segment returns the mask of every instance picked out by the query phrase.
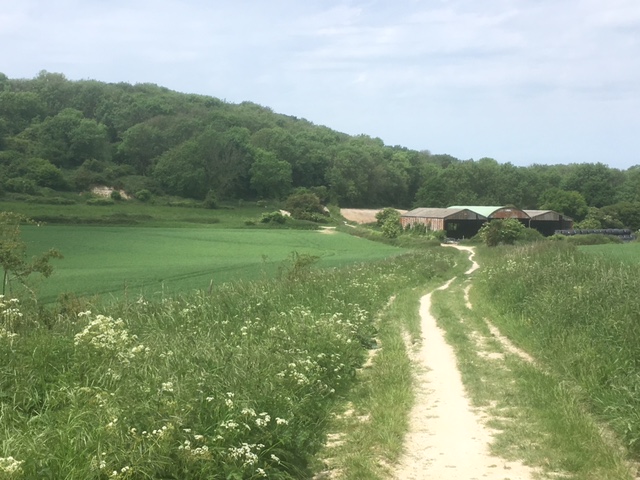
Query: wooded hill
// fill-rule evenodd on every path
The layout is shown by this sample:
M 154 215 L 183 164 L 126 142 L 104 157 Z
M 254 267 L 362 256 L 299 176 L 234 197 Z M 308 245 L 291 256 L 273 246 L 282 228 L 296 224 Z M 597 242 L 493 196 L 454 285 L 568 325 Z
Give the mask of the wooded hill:
M 92 80 L 70 81 L 62 74 L 43 71 L 34 79 L 10 79 L 0 72 L 0 188 L 5 195 L 46 195 L 53 191 L 84 191 L 93 185 L 104 184 L 120 188 L 133 195 L 144 190 L 154 194 L 203 199 L 212 191 L 219 200 L 283 198 L 296 188 L 306 188 L 342 207 L 444 207 L 457 204 L 512 205 L 525 209 L 546 208 L 557 210 L 582 222 L 585 228 L 640 227 L 640 166 L 621 171 L 601 163 L 591 164 L 515 166 L 488 158 L 461 160 L 451 156 L 387 145 L 380 139 L 364 135 L 352 136 L 249 102 L 232 104 L 213 97 L 180 93 L 152 84 L 105 83 Z

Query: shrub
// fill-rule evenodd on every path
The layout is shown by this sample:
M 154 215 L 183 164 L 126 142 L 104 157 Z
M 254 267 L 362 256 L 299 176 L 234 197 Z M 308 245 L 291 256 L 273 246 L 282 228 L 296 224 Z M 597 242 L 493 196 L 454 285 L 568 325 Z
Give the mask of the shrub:
M 205 197 L 205 198 L 203 202 L 203 207 L 209 209 L 215 209 L 219 206 L 218 205 L 217 197 L 214 190 L 209 190 Z
M 518 239 L 519 239 L 525 227 L 516 219 L 508 218 L 510 219 L 499 220 L 493 220 L 486 223 L 482 226 L 478 234 L 485 244 L 490 247 L 496 246 L 500 244 L 512 244 Z
M 272 222 L 280 224 L 284 224 L 286 221 L 286 216 L 281 213 L 278 211 L 268 213 L 264 213 L 261 218 L 261 223 L 270 223 Z
M 114 200 L 115 201 L 119 201 L 123 198 L 121 194 L 118 190 L 113 190 L 110 195 L 110 198 Z
M 36 182 L 31 179 L 23 177 L 16 177 L 7 180 L 4 185 L 5 189 L 10 192 L 28 194 L 34 195 L 38 193 L 38 188 Z
M 304 220 L 318 221 L 323 215 L 324 211 L 318 196 L 306 190 L 300 190 L 288 197 L 286 201 L 285 207 L 291 214 L 293 218 Z
M 378 212 L 375 216 L 377 223 L 377 227 L 381 227 L 389 220 L 395 222 L 400 223 L 400 212 L 393 208 L 388 207 Z
M 545 239 L 544 235 L 537 230 L 532 228 L 524 227 L 520 233 L 517 239 L 520 242 L 532 242 L 541 241 Z
M 152 195 L 150 191 L 146 189 L 142 189 L 135 194 L 135 197 L 139 200 L 143 202 L 146 202 L 150 200 Z

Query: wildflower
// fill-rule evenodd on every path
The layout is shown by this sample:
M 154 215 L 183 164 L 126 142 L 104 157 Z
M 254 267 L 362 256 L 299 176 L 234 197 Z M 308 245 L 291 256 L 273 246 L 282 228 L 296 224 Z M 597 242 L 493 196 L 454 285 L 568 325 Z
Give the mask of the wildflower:
M 235 430 L 238 426 L 238 424 L 232 420 L 228 420 L 221 423 L 221 427 L 226 429 L 229 430 Z
M 277 463 L 280 463 L 280 458 L 273 454 L 271 454 L 270 458 Z
M 164 382 L 161 387 L 161 391 L 166 392 L 171 392 L 175 391 L 173 389 L 174 387 L 172 382 Z
M 260 468 L 257 468 L 256 471 L 257 474 L 262 477 L 267 477 L 267 475 L 264 469 Z
M 288 420 L 282 418 L 276 417 L 276 424 L 279 425 L 288 425 Z
M 4 458 L 0 456 L 0 472 L 4 472 L 10 475 L 19 472 L 21 468 L 21 466 L 24 462 L 15 459 L 11 456 Z

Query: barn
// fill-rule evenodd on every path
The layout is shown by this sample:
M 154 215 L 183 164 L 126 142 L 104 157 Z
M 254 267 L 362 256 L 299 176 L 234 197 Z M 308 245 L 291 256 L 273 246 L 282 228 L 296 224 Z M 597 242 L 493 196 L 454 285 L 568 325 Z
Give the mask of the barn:
M 417 208 L 406 213 L 401 216 L 401 222 L 404 228 L 417 223 L 425 225 L 432 230 L 440 230 L 445 231 L 447 236 L 460 239 L 473 237 L 485 222 L 497 219 L 515 218 L 528 227 L 536 229 L 546 236 L 553 234 L 555 230 L 571 228 L 573 223 L 571 219 L 551 210 L 522 210 L 514 207 L 498 206 L 453 206 L 448 208 Z
M 447 236 L 458 238 L 468 238 L 476 234 L 482 225 L 487 221 L 487 217 L 483 215 L 466 208 L 450 207 L 452 208 L 418 208 L 405 213 L 401 217 L 402 226 L 407 229 L 407 225 L 422 224 L 435 231 L 443 231 L 447 232 Z
M 528 225 L 528 227 L 536 229 L 544 235 L 549 236 L 554 234 L 556 230 L 569 230 L 573 228 L 573 219 L 572 219 L 552 210 L 523 210 L 530 218 Z

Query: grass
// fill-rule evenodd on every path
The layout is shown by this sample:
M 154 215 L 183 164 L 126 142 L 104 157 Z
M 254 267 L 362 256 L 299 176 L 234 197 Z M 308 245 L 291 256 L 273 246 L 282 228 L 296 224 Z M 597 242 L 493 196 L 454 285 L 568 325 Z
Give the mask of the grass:
M 434 276 L 420 286 L 399 291 L 377 319 L 376 348 L 367 367 L 358 371 L 354 388 L 347 394 L 342 413 L 334 418 L 329 428 L 337 434 L 337 442 L 330 442 L 321 453 L 325 468 L 341 472 L 339 477 L 348 480 L 371 480 L 388 478 L 391 465 L 397 462 L 403 452 L 404 438 L 408 428 L 409 414 L 414 402 L 414 370 L 408 355 L 407 344 L 418 342 L 420 337 L 419 301 L 424 292 L 434 288 L 453 276 L 463 272 L 468 263 L 460 260 L 460 253 L 448 248 L 439 262 L 454 262 L 452 268 L 439 268 L 440 274 Z
M 636 264 L 616 261 L 601 255 L 586 254 L 566 245 L 548 243 L 522 247 L 481 250 L 485 266 L 478 281 L 477 303 L 486 316 L 490 316 L 504 333 L 538 360 L 540 369 L 519 365 L 511 366 L 519 391 L 514 395 L 534 420 L 531 438 L 535 438 L 537 428 L 549 435 L 538 434 L 537 444 L 546 445 L 550 456 L 557 449 L 556 460 L 551 463 L 571 472 L 575 478 L 628 478 L 620 465 L 624 459 L 640 459 L 640 436 L 638 354 L 640 335 L 637 313 L 640 309 L 636 293 L 640 287 Z M 602 424 L 612 432 L 604 437 L 596 434 Z
M 640 242 L 629 242 L 631 243 L 619 244 L 615 244 L 597 245 L 580 247 L 580 251 L 590 254 L 602 255 L 609 258 L 622 261 L 636 264 L 640 263 Z
M 494 454 L 511 461 L 521 461 L 537 470 L 543 478 L 552 478 L 559 473 L 564 478 L 587 480 L 619 480 L 632 478 L 619 445 L 608 442 L 602 437 L 599 426 L 585 409 L 583 395 L 560 377 L 525 361 L 508 351 L 491 334 L 485 320 L 486 316 L 499 324 L 499 319 L 479 291 L 472 290 L 471 297 L 474 307 L 469 311 L 464 305 L 462 287 L 464 282 L 456 281 L 448 291 L 435 292 L 433 296 L 434 314 L 446 332 L 446 338 L 455 350 L 464 383 L 474 405 L 490 416 L 489 426 L 496 431 L 491 449 Z
M 150 295 L 158 292 L 166 294 L 208 288 L 211 282 L 220 284 L 228 281 L 258 279 L 275 275 L 282 264 L 294 252 L 319 257 L 318 267 L 337 267 L 352 263 L 375 260 L 399 254 L 401 249 L 360 239 L 343 233 L 327 234 L 306 230 L 251 230 L 208 228 L 172 228 L 69 226 L 47 225 L 40 227 L 23 226 L 23 237 L 33 252 L 41 252 L 55 246 L 64 256 L 63 260 L 55 260 L 53 277 L 37 285 L 42 302 L 53 302 L 61 293 L 72 292 L 78 296 L 105 295 Z
M 209 228 L 247 228 L 246 222 L 259 222 L 262 213 L 278 210 L 280 206 L 276 203 L 270 203 L 265 206 L 259 206 L 253 203 L 226 204 L 217 209 L 198 208 L 196 202 L 192 208 L 170 206 L 166 203 L 142 203 L 135 201 L 123 201 L 108 205 L 97 206 L 88 204 L 84 201 L 67 205 L 51 205 L 5 200 L 0 202 L 0 206 L 3 210 L 19 213 L 39 221 L 51 224 L 84 225 L 111 225 L 165 227 L 193 227 L 198 225 Z M 307 224 L 290 220 L 289 224 L 301 226 Z
M 395 292 L 411 289 L 447 275 L 454 263 L 451 252 L 436 249 L 363 265 L 313 271 L 299 258 L 288 266 L 279 279 L 217 285 L 212 291 L 158 299 L 116 300 L 110 305 L 77 304 L 43 323 L 30 311 L 19 317 L 12 302 L 3 301 L 0 346 L 0 457 L 19 461 L 19 473 L 7 478 L 76 479 L 136 478 L 197 479 L 310 478 L 311 460 L 324 443 L 331 412 L 345 400 L 376 334 L 376 318 Z

